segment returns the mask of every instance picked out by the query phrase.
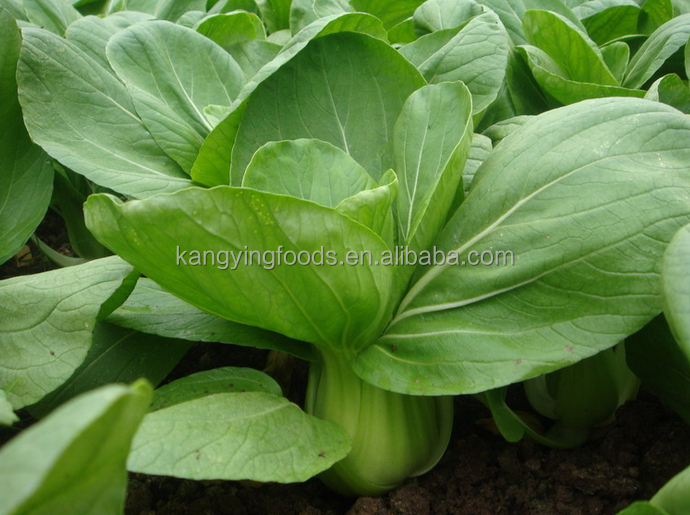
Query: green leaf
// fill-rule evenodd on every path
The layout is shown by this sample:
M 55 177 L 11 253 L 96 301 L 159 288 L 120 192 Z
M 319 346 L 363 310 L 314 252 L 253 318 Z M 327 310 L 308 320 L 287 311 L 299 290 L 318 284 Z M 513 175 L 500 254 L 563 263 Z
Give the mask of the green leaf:
M 201 309 L 234 321 L 278 332 L 292 338 L 328 346 L 343 351 L 359 348 L 381 331 L 390 314 L 390 303 L 393 268 L 365 263 L 360 266 L 336 266 L 345 259 L 347 251 L 359 253 L 365 251 L 378 258 L 388 248 L 381 239 L 368 229 L 331 209 L 300 199 L 242 188 L 217 187 L 210 190 L 191 188 L 174 194 L 123 204 L 106 195 L 91 196 L 85 205 L 87 226 L 101 242 L 131 262 L 146 275 L 171 292 Z M 220 262 L 197 266 L 192 250 L 200 257 L 207 251 L 221 256 L 222 251 L 242 260 L 236 270 L 218 266 Z M 329 266 L 328 251 L 336 253 L 335 266 Z M 303 266 L 296 264 L 288 252 L 294 257 L 301 251 Z
M 29 408 L 31 415 L 38 418 L 42 418 L 54 409 L 78 395 L 110 383 L 129 383 L 143 376 L 154 385 L 160 383 L 177 364 L 191 346 L 190 342 L 176 340 L 143 334 L 133 330 L 125 329 L 100 321 L 95 327 L 92 345 L 83 362 L 63 385 Z
M 600 46 L 626 36 L 637 34 L 638 21 L 641 11 L 640 6 L 632 0 L 591 0 L 572 9 L 582 21 L 590 38 Z
M 148 414 L 135 438 L 127 466 L 131 471 L 197 479 L 221 479 L 232 480 L 247 479 L 259 481 L 298 482 L 303 481 L 327 469 L 334 463 L 346 456 L 351 447 L 345 430 L 334 423 L 309 416 L 296 405 L 281 397 L 266 392 L 247 392 L 243 393 L 218 393 L 180 403 Z
M 165 291 L 150 279 L 142 278 L 126 301 L 107 318 L 107 322 L 138 331 L 167 338 L 176 338 L 191 341 L 216 342 L 246 346 L 263 349 L 280 350 L 306 360 L 312 359 L 311 349 L 306 343 L 289 339 L 279 334 L 240 324 L 206 313 Z
M 148 406 L 151 396 L 151 387 L 144 381 L 138 381 L 131 386 L 110 385 L 81 396 L 62 406 L 48 417 L 23 432 L 0 450 L 0 497 L 3 501 L 0 511 L 2 515 L 48 515 L 67 512 L 72 515 L 114 515 L 123 513 L 127 483 L 126 460 L 132 438 Z
M 0 0 L 0 8 L 7 10 L 12 16 L 15 20 L 28 21 L 28 19 L 26 15 L 26 11 L 23 4 L 23 0 Z
M 558 449 L 566 449 L 583 445 L 589 435 L 589 429 L 563 426 L 558 424 L 544 435 L 534 430 L 516 413 L 506 404 L 507 388 L 499 388 L 477 394 L 477 398 L 489 409 L 497 428 L 506 441 L 513 443 L 521 440 L 525 437 L 542 445 Z
M 639 21 L 639 32 L 646 34 L 651 34 L 664 24 L 669 21 L 674 17 L 672 0 L 646 0 L 642 5 L 642 12 Z
M 354 363 L 358 375 L 377 386 L 405 393 L 443 394 L 477 392 L 533 377 L 571 364 L 612 346 L 647 323 L 661 309 L 657 259 L 679 227 L 690 219 L 690 118 L 671 108 L 645 100 L 620 98 L 587 101 L 539 115 L 501 142 L 478 170 L 472 191 L 434 244 L 438 251 L 457 254 L 459 263 L 480 260 L 468 253 L 491 251 L 493 266 L 453 266 L 453 262 L 422 268 L 386 332 L 375 345 L 362 352 Z M 512 252 L 512 261 L 498 252 Z
M 645 98 L 667 104 L 687 114 L 690 114 L 690 89 L 687 82 L 682 80 L 677 74 L 670 74 L 664 76 L 651 85 L 645 97 Z
M 189 11 L 182 15 L 176 22 L 178 24 L 184 27 L 194 29 L 196 25 L 202 21 L 207 15 L 207 13 L 202 11 Z
M 152 14 L 158 19 L 162 19 L 171 21 L 175 21 L 188 11 L 206 11 L 206 0 L 111 0 L 108 5 L 106 14 L 110 14 L 117 11 L 138 11 Z
M 626 339 L 626 355 L 628 366 L 640 379 L 644 385 L 683 418 L 686 422 L 690 424 L 690 359 L 674 338 L 663 315 L 660 315 L 635 334 Z
M 111 37 L 134 24 L 144 21 L 153 19 L 152 15 L 134 11 L 118 12 L 104 17 L 94 16 L 86 16 L 72 23 L 67 30 L 66 38 L 105 69 L 114 74 L 106 55 L 106 46 Z
M 308 200 L 327 207 L 335 208 L 341 201 L 358 193 L 363 190 L 372 188 L 377 184 L 362 166 L 341 149 L 323 141 L 315 139 L 301 139 L 293 141 L 270 142 L 257 150 L 248 166 L 244 176 L 242 186 L 273 193 L 291 196 Z
M 6 10 L 0 10 L 0 99 L 0 117 L 3 121 L 0 136 L 0 264 L 4 262 L 20 250 L 43 218 L 50 202 L 53 178 L 53 170 L 45 153 L 37 146 L 32 143 L 24 127 L 21 110 L 17 97 L 17 86 L 15 78 L 21 43 L 21 36 L 14 19 Z
M 423 79 L 409 62 L 383 41 L 362 34 L 350 33 L 338 33 L 313 40 L 309 46 L 259 85 L 250 97 L 239 127 L 232 156 L 232 177 L 234 183 L 242 177 L 251 157 L 258 148 L 270 141 L 305 138 L 316 138 L 329 142 L 345 151 L 365 168 L 375 180 L 379 180 L 383 171 L 392 167 L 392 156 L 388 145 L 393 124 L 407 96 L 423 84 Z M 351 85 L 357 84 L 356 91 Z
M 192 374 L 167 384 L 155 390 L 151 410 L 154 411 L 207 396 L 212 394 L 234 392 L 263 392 L 278 396 L 282 396 L 282 390 L 276 381 L 265 373 L 250 368 L 222 367 Z
M 412 17 L 416 9 L 422 4 L 424 0 L 350 0 L 350 3 L 355 10 L 372 14 L 382 21 L 385 29 L 389 30 L 408 18 Z
M 341 213 L 369 228 L 383 239 L 389 249 L 394 249 L 396 240 L 395 236 L 396 226 L 392 209 L 398 193 L 398 181 L 395 173 L 392 169 L 384 173 L 379 185 L 372 188 L 361 191 L 354 195 L 343 200 L 336 206 L 336 210 Z
M 469 193 L 476 171 L 487 158 L 493 149 L 492 142 L 490 138 L 482 134 L 475 133 L 472 138 L 471 146 L 470 147 L 464 169 L 462 173 L 463 181 L 463 189 L 465 196 Z M 463 198 L 455 204 L 455 209 L 452 209 L 450 213 L 452 215 L 460 204 Z
M 563 73 L 563 77 L 572 81 L 612 86 L 617 86 L 618 82 L 604 63 L 601 53 L 596 44 L 565 19 L 557 14 L 547 11 L 531 10 L 526 13 L 522 21 L 526 37 L 530 44 L 541 49 L 552 58 Z
M 276 58 L 282 47 L 274 43 L 268 41 L 258 40 L 253 40 L 235 44 L 225 49 L 235 60 L 243 71 L 246 77 L 250 79 L 254 77 L 262 67 Z
M 28 28 L 23 31 L 24 40 L 17 72 L 20 101 L 29 134 L 45 151 L 64 165 L 100 185 L 133 197 L 143 197 L 166 191 L 173 191 L 192 184 L 184 172 L 164 154 L 135 112 L 131 98 L 124 85 L 112 74 L 72 43 L 44 30 Z
M 521 21 L 527 9 L 522 0 L 477 0 L 478 3 L 489 8 L 498 15 L 506 30 L 515 45 L 527 44 L 524 34 Z
M 64 35 L 67 28 L 71 23 L 78 20 L 83 16 L 73 7 L 62 0 L 33 0 L 23 2 L 23 4 L 28 21 L 43 28 L 60 35 Z
M 664 312 L 674 336 L 681 349 L 690 361 L 690 279 L 687 273 L 690 262 L 690 227 L 685 226 L 675 234 L 664 255 L 661 278 Z
M 625 42 L 620 41 L 609 44 L 601 49 L 601 50 L 604 61 L 618 82 L 622 82 L 626 71 L 630 56 L 630 48 Z
M 395 159 L 394 169 L 398 171 L 400 187 L 397 203 L 398 223 L 401 244 L 417 252 L 428 248 L 444 224 L 457 190 L 461 186 L 462 174 L 472 138 L 472 98 L 467 87 L 462 82 L 448 82 L 423 87 L 412 94 L 406 101 L 394 127 L 393 144 Z
M 688 42 L 690 35 L 690 14 L 685 14 L 671 20 L 660 27 L 647 39 L 630 61 L 623 86 L 631 88 L 638 88 L 644 85 L 664 63 L 670 57 Z
M 225 49 L 229 49 L 232 45 L 252 40 L 266 40 L 266 33 L 262 21 L 256 14 L 243 11 L 236 11 L 231 13 L 219 14 L 210 16 L 202 20 L 196 27 L 197 31 Z
M 230 106 L 244 84 L 245 78 L 241 69 L 230 55 L 209 39 L 190 29 L 165 21 L 151 21 L 139 23 L 113 36 L 109 42 L 106 50 L 109 61 L 119 77 L 126 85 L 138 113 L 151 135 L 162 149 L 187 172 L 191 174 L 191 169 L 203 141 L 212 128 L 202 113 L 207 105 L 221 105 Z
M 650 500 L 650 504 L 658 508 L 663 513 L 667 513 L 670 515 L 682 515 L 689 512 L 690 508 L 690 496 L 687 495 L 690 488 L 690 468 L 686 468 L 666 483 Z
M 565 105 L 579 102 L 583 100 L 596 98 L 625 96 L 642 98 L 646 93 L 641 90 L 631 89 L 615 86 L 579 82 L 565 78 L 565 74 L 551 58 L 542 50 L 534 46 L 525 45 L 517 48 L 527 62 L 534 77 L 544 91 L 559 102 Z
M 289 29 L 289 20 L 291 0 L 256 0 L 256 3 L 260 11 L 261 17 L 266 25 L 270 33 L 275 33 L 280 31 Z
M 663 511 L 646 501 L 639 501 L 635 502 L 620 512 L 616 515 L 672 515 L 668 513 Z
M 243 114 L 247 106 L 247 99 L 260 85 L 302 52 L 312 40 L 341 32 L 360 32 L 385 39 L 386 33 L 379 20 L 372 16 L 359 13 L 348 13 L 319 19 L 295 35 L 276 57 L 259 71 L 242 91 L 236 102 L 234 111 L 221 122 L 207 137 L 192 170 L 192 178 L 197 182 L 210 186 L 228 184 L 241 185 L 241 175 L 230 178 L 231 157 Z M 283 136 L 271 140 L 285 140 Z M 258 146 L 247 157 L 247 162 L 255 150 Z
M 465 25 L 470 19 L 486 12 L 486 8 L 473 0 L 427 0 L 414 12 L 414 22 L 417 29 L 431 33 L 442 30 L 454 28 Z
M 4 390 L 0 390 L 0 425 L 5 425 L 9 426 L 18 421 L 19 419 L 15 414 L 12 406 L 7 398 L 7 394 Z
M 521 116 L 517 116 L 504 120 L 493 125 L 484 130 L 482 134 L 490 139 L 489 149 L 491 149 L 491 145 L 496 146 L 504 139 L 518 129 L 522 127 L 530 121 L 534 116 L 523 115 Z
M 479 113 L 486 109 L 496 98 L 503 84 L 509 51 L 509 39 L 498 17 L 492 11 L 474 18 L 463 27 L 442 30 L 422 37 L 416 41 L 402 47 L 399 51 L 416 66 L 429 83 L 456 81 L 463 81 L 472 93 L 473 113 Z
M 92 261 L 86 264 L 43 273 L 9 279 L 0 282 L 0 388 L 5 389 L 12 404 L 17 409 L 37 401 L 66 381 L 84 360 L 91 345 L 94 327 L 103 307 L 111 297 L 120 295 L 125 284 L 133 287 L 136 276 L 132 274 L 132 268 L 117 257 L 111 257 Z
M 353 8 L 347 0 L 292 0 L 290 8 L 290 28 L 293 35 L 296 34 L 305 27 L 318 19 L 353 11 Z

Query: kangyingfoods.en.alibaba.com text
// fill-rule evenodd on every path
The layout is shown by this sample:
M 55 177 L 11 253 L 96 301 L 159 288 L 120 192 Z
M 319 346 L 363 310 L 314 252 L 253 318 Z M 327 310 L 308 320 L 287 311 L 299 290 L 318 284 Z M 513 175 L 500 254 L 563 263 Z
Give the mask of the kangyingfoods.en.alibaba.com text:
M 374 253 L 368 250 L 358 250 L 338 251 L 322 247 L 312 250 L 296 250 L 279 246 L 275 249 L 261 250 L 247 248 L 230 250 L 210 250 L 184 249 L 176 246 L 175 260 L 176 266 L 214 266 L 221 270 L 236 270 L 242 267 L 260 266 L 267 270 L 271 270 L 279 266 L 452 266 L 515 266 L 515 254 L 509 250 L 453 250 L 445 251 L 434 247 L 428 250 L 416 251 L 405 246 L 397 246 L 390 250 Z

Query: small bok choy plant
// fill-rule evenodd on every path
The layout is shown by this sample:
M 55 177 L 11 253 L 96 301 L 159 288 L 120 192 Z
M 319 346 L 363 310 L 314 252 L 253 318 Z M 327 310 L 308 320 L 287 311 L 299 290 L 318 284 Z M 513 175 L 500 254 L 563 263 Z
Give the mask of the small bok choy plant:
M 39 28 L 25 28 L 17 78 L 24 121 L 32 139 L 61 164 L 118 195 L 90 195 L 85 205 L 86 225 L 99 241 L 147 277 L 107 319 L 89 320 L 87 327 L 109 322 L 162 336 L 198 335 L 200 316 L 208 325 L 204 337 L 281 350 L 312 360 L 305 407 L 311 418 L 279 396 L 279 388 L 266 378 L 244 377 L 245 393 L 206 394 L 197 375 L 161 388 L 132 445 L 129 470 L 182 477 L 299 481 L 321 472 L 325 482 L 340 492 L 359 495 L 380 493 L 433 466 L 449 442 L 452 414 L 451 395 L 484 392 L 560 369 L 611 348 L 651 320 L 662 309 L 657 278 L 659 259 L 674 233 L 690 220 L 690 118 L 672 108 L 649 100 L 616 98 L 587 100 L 526 119 L 496 146 L 472 131 L 502 91 L 511 43 L 503 23 L 492 10 L 475 3 L 451 16 L 435 17 L 439 7 L 452 11 L 450 2 L 429 2 L 413 13 L 423 35 L 395 49 L 389 42 L 389 28 L 375 16 L 359 12 L 337 12 L 297 25 L 290 40 L 258 66 L 252 66 L 194 29 L 129 13 L 75 20 L 61 37 Z M 119 278 L 131 271 L 116 257 L 83 264 L 96 288 L 99 262 Z M 513 252 L 514 266 L 470 266 L 482 252 Z M 204 380 L 229 388 L 243 372 L 220 370 Z M 479 148 L 486 154 L 476 172 L 466 157 Z M 400 260 L 400 250 L 419 259 L 413 266 Z M 26 384 L 13 387 L 9 398 L 16 399 Z M 23 406 L 41 398 L 27 393 Z M 194 327 L 179 327 L 194 317 Z

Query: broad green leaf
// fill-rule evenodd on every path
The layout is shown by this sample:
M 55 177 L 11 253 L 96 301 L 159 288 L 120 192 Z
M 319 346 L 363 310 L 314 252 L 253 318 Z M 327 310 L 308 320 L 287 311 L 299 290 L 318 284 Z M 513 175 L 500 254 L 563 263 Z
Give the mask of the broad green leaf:
M 667 513 L 670 515 L 682 515 L 690 511 L 690 496 L 687 494 L 690 489 L 690 468 L 686 468 L 666 483 L 650 500 L 650 504 L 660 509 L 662 513 Z
M 92 261 L 83 265 L 0 281 L 0 388 L 5 389 L 12 404 L 17 409 L 37 401 L 66 381 L 84 360 L 91 345 L 93 331 L 96 321 L 107 314 L 102 312 L 103 306 L 112 297 L 119 298 L 133 286 L 136 279 L 131 267 L 115 256 Z
M 674 16 L 681 16 L 679 15 L 690 13 L 690 0 L 672 0 Z
M 662 264 L 662 273 L 661 278 L 664 312 L 672 332 L 681 349 L 690 361 L 690 278 L 687 273 L 690 266 L 690 227 L 686 226 L 676 233 L 666 251 Z
M 518 47 L 518 50 L 527 62 L 534 77 L 544 91 L 559 102 L 565 105 L 574 103 L 593 98 L 626 96 L 642 98 L 646 93 L 641 90 L 631 89 L 615 86 L 579 82 L 565 78 L 565 74 L 551 58 L 542 50 L 533 46 L 526 45 Z
M 203 141 L 212 128 L 202 113 L 205 106 L 212 105 L 230 105 L 239 92 L 245 81 L 243 72 L 231 56 L 215 43 L 193 30 L 165 21 L 152 21 L 139 23 L 113 36 L 109 42 L 106 51 L 109 61 L 119 77 L 126 85 L 138 113 L 147 129 L 162 149 L 187 172 L 191 174 L 191 169 Z
M 0 132 L 0 264 L 4 262 L 20 250 L 43 218 L 50 202 L 53 178 L 53 170 L 47 155 L 37 146 L 32 143 L 24 127 L 21 110 L 17 97 L 17 86 L 15 78 L 21 43 L 21 36 L 14 19 L 6 10 L 0 10 L 0 99 L 0 118 L 3 122 Z
M 176 22 L 178 24 L 185 27 L 194 29 L 197 24 L 207 17 L 207 13 L 202 11 L 189 11 L 182 15 Z
M 468 194 L 471 188 L 476 171 L 487 158 L 493 149 L 492 142 L 490 138 L 482 134 L 474 133 L 465 165 L 462 175 L 463 179 L 463 188 L 465 196 Z M 463 199 L 457 202 L 456 208 L 458 207 Z M 451 215 L 456 210 L 453 209 Z
M 243 11 L 252 12 L 257 15 L 261 13 L 255 0 L 220 0 L 207 10 L 209 14 L 226 13 L 233 11 Z
M 682 80 L 677 74 L 670 74 L 664 76 L 653 83 L 645 96 L 645 98 L 670 105 L 687 114 L 690 114 L 690 89 L 687 82 Z
M 639 21 L 639 31 L 644 34 L 651 34 L 665 23 L 669 21 L 674 17 L 672 0 L 646 0 L 642 5 L 642 10 Z
M 160 383 L 172 370 L 193 344 L 188 342 L 144 334 L 133 330 L 121 328 L 105 322 L 98 322 L 95 327 L 92 344 L 83 362 L 63 385 L 29 408 L 31 415 L 41 419 L 54 409 L 78 395 L 110 383 L 128 383 L 143 377 L 154 385 Z
M 290 28 L 293 35 L 297 33 L 312 22 L 325 17 L 353 11 L 353 8 L 347 0 L 292 0 L 290 8 Z
M 366 344 L 378 333 L 389 316 L 393 268 L 364 264 L 360 266 L 329 266 L 328 252 L 336 254 L 335 263 L 343 262 L 347 252 L 367 251 L 378 258 L 388 248 L 381 239 L 368 229 L 331 209 L 300 199 L 242 188 L 217 187 L 210 190 L 192 188 L 170 195 L 122 204 L 113 197 L 102 195 L 91 196 L 85 205 L 87 226 L 101 242 L 131 262 L 148 277 L 181 298 L 206 311 L 237 322 L 272 330 L 293 338 L 323 345 L 346 352 Z M 196 260 L 210 252 L 222 257 L 221 251 L 242 259 L 236 270 L 229 270 L 208 258 L 206 266 Z M 295 263 L 298 252 L 302 257 L 303 266 Z
M 686 75 L 690 77 L 690 45 L 686 44 L 685 49 L 684 58 L 685 56 L 685 71 Z
M 245 392 L 241 393 L 216 393 L 184 402 L 149 413 L 145 418 L 134 440 L 128 463 L 129 471 L 167 475 L 192 479 L 221 479 L 232 480 L 247 479 L 259 481 L 300 482 L 320 473 L 345 456 L 351 450 L 347 433 L 337 424 L 310 416 L 284 398 L 266 392 Z
M 487 11 L 486 8 L 473 0 L 427 0 L 414 12 L 414 22 L 417 28 L 432 33 L 441 30 L 455 28 L 466 24 L 470 19 Z
M 629 60 L 630 56 L 630 48 L 625 42 L 620 41 L 609 44 L 601 49 L 601 50 L 604 61 L 609 69 L 619 83 L 623 81 Z
M 260 12 L 262 18 L 270 33 L 275 33 L 280 31 L 289 29 L 289 20 L 291 0 L 255 0 Z
M 622 37 L 637 34 L 638 21 L 641 11 L 640 6 L 632 0 L 591 0 L 572 9 L 582 21 L 590 38 L 600 46 Z
M 670 514 L 654 506 L 646 501 L 637 501 L 618 513 L 617 515 L 673 515 L 675 514 Z
M 118 12 L 104 17 L 92 16 L 83 17 L 70 25 L 66 34 L 66 38 L 86 54 L 97 62 L 106 70 L 113 74 L 112 69 L 106 55 L 106 46 L 112 36 L 136 23 L 153 19 L 153 15 L 135 11 Z
M 188 11 L 206 11 L 206 0 L 111 0 L 106 10 L 106 14 L 110 14 L 117 11 L 138 11 L 152 14 L 158 19 L 162 19 L 171 21 L 175 21 Z
M 509 49 L 509 39 L 497 15 L 490 11 L 474 18 L 462 28 L 458 27 L 439 31 L 423 36 L 416 41 L 402 47 L 399 51 L 416 66 L 429 83 L 460 81 L 464 82 L 472 93 L 473 113 L 480 113 L 495 100 L 504 81 Z
M 393 138 L 393 147 L 400 188 L 397 202 L 398 224 L 401 244 L 417 252 L 428 248 L 444 224 L 457 190 L 461 187 L 462 175 L 473 132 L 472 119 L 472 97 L 467 87 L 462 82 L 447 82 L 423 87 L 412 94 L 406 101 L 394 127 Z
M 387 31 L 406 19 L 412 17 L 416 9 L 422 4 L 424 0 L 350 0 L 350 3 L 355 10 L 372 14 L 381 20 Z
M 24 9 L 23 0 L 0 0 L 0 8 L 7 10 L 12 16 L 15 20 L 22 21 L 28 21 L 25 8 Z
M 266 33 L 262 22 L 256 14 L 243 11 L 237 11 L 230 13 L 213 15 L 206 18 L 195 27 L 197 31 L 225 49 L 229 49 L 232 45 L 252 40 L 265 40 Z
M 685 14 L 671 20 L 660 27 L 647 39 L 630 61 L 623 86 L 631 88 L 638 88 L 644 85 L 664 63 L 671 56 L 682 47 L 687 44 L 690 33 L 690 14 Z
M 262 372 L 250 368 L 222 367 L 192 374 L 167 384 L 155 390 L 151 411 L 155 411 L 175 405 L 204 397 L 211 394 L 235 392 L 241 393 L 246 392 L 263 392 L 278 396 L 282 396 L 282 390 L 274 379 Z
M 11 425 L 19 420 L 19 418 L 15 414 L 12 406 L 7 398 L 7 394 L 4 390 L 0 390 L 0 425 Z
M 379 185 L 359 192 L 352 196 L 344 199 L 336 206 L 336 210 L 341 213 L 369 228 L 383 239 L 389 249 L 394 250 L 396 239 L 396 226 L 392 208 L 398 195 L 398 181 L 396 175 L 392 169 L 384 173 Z
M 341 32 L 360 32 L 385 39 L 386 33 L 378 19 L 369 15 L 358 13 L 347 13 L 345 14 L 323 18 L 311 24 L 293 37 L 277 56 L 262 68 L 243 89 L 235 104 L 235 110 L 210 133 L 204 142 L 192 172 L 192 177 L 195 181 L 208 186 L 233 184 L 237 185 L 241 184 L 241 176 L 231 178 L 230 171 L 232 153 L 242 117 L 247 105 L 247 100 L 256 88 L 303 51 L 312 40 Z M 278 137 L 273 140 L 282 140 L 286 138 Z
M 536 115 L 549 109 L 549 104 L 544 93 L 534 78 L 527 62 L 516 48 L 512 48 L 509 54 L 506 72 L 506 86 L 511 110 L 509 114 L 498 119 L 491 120 L 488 116 L 491 106 L 487 111 L 478 129 L 508 118 L 521 115 Z
M 191 182 L 181 169 L 164 154 L 135 112 L 131 97 L 122 83 L 74 44 L 47 31 L 39 29 L 24 29 L 23 34 L 24 40 L 17 72 L 20 101 L 29 134 L 45 151 L 64 165 L 100 185 L 134 197 L 143 197 L 166 191 L 172 191 L 189 186 Z
M 526 13 L 522 21 L 526 38 L 530 44 L 541 49 L 553 59 L 566 78 L 572 81 L 612 86 L 617 86 L 618 82 L 604 63 L 601 53 L 594 42 L 576 28 L 567 20 L 557 14 L 548 11 L 538 10 L 531 10 Z
M 401 45 L 409 43 L 417 39 L 418 35 L 415 29 L 414 19 L 409 18 L 387 31 L 388 39 L 391 45 Z
M 317 139 L 301 139 L 292 141 L 271 142 L 258 149 L 249 164 L 244 176 L 242 186 L 268 192 L 296 197 L 311 201 L 324 206 L 334 208 L 344 199 L 352 196 L 363 190 L 373 188 L 376 184 L 366 170 L 344 151 L 333 145 Z
M 81 396 L 62 406 L 44 420 L 37 423 L 13 439 L 0 450 L 0 497 L 3 501 L 0 515 L 51 515 L 59 513 L 74 515 L 113 515 L 123 513 L 127 486 L 126 460 L 132 439 L 147 409 L 151 396 L 151 387 L 144 381 L 138 381 L 131 386 L 110 385 Z
M 686 351 L 681 348 L 674 337 L 663 315 L 660 315 L 635 334 L 626 339 L 626 358 L 629 367 L 640 379 L 644 385 L 683 418 L 686 422 L 690 424 L 690 360 Z
M 518 129 L 522 127 L 530 121 L 534 117 L 526 115 L 518 116 L 499 122 L 485 129 L 482 134 L 490 139 L 489 149 L 492 149 L 491 145 L 496 146 L 504 139 Z
M 234 184 L 240 180 L 254 152 L 266 142 L 302 138 L 316 138 L 329 142 L 345 151 L 367 170 L 375 180 L 379 180 L 383 171 L 393 166 L 389 144 L 393 124 L 407 96 L 423 84 L 423 80 L 415 68 L 395 50 L 381 40 L 357 33 L 339 33 L 316 39 L 305 49 L 260 84 L 250 96 L 239 127 L 232 156 L 232 179 Z
M 191 341 L 216 342 L 284 351 L 306 360 L 312 359 L 310 347 L 303 342 L 291 340 L 280 334 L 240 324 L 206 313 L 165 291 L 150 279 L 142 278 L 126 301 L 107 318 L 107 322 L 138 331 L 167 338 L 175 338 Z M 227 273 L 237 264 L 229 260 Z
M 262 67 L 276 58 L 281 49 L 281 46 L 268 41 L 258 40 L 251 40 L 233 45 L 226 50 L 235 60 L 243 71 L 246 78 L 250 79 L 255 76 Z
M 507 32 L 515 45 L 527 44 L 524 34 L 521 21 L 527 9 L 522 0 L 477 0 L 478 3 L 487 7 L 497 14 L 506 29 Z
M 515 45 L 519 45 L 527 43 L 522 25 L 522 20 L 527 10 L 536 9 L 550 11 L 559 14 L 572 22 L 575 26 L 580 28 L 584 32 L 584 27 L 570 8 L 560 0 L 475 0 L 479 3 L 488 7 L 498 15 Z
M 67 28 L 71 23 L 79 20 L 82 16 L 76 9 L 63 0 L 32 0 L 23 2 L 23 4 L 28 21 L 43 28 L 60 35 L 64 35 Z
M 674 233 L 690 219 L 690 119 L 671 108 L 644 99 L 594 99 L 541 114 L 502 141 L 478 170 L 473 189 L 434 244 L 439 251 L 458 256 L 459 267 L 451 263 L 421 268 L 386 332 L 375 345 L 362 352 L 354 363 L 358 375 L 377 386 L 405 393 L 441 394 L 478 392 L 533 377 L 571 364 L 612 346 L 647 323 L 661 308 L 658 260 Z M 465 266 L 489 250 L 492 266 Z

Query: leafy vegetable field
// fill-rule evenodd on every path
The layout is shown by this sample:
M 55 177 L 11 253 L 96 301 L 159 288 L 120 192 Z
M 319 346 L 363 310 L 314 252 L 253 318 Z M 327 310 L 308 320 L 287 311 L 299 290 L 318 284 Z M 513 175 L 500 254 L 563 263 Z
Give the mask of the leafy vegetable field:
M 690 374 L 690 3 L 686 0 L 156 0 L 0 0 L 0 260 L 22 269 L 29 251 L 51 266 L 0 280 L 0 436 L 0 515 L 43 514 L 107 515 L 124 513 L 128 479 L 131 493 L 155 475 L 179 478 L 195 488 L 221 480 L 307 484 L 361 500 L 351 510 L 419 510 L 395 505 L 396 493 L 432 486 L 467 437 L 464 408 L 496 434 L 484 456 L 518 478 L 571 459 L 585 448 L 616 454 L 615 465 L 593 483 L 627 484 L 635 460 L 609 442 L 633 433 L 653 447 L 635 425 L 659 421 L 681 442 L 689 442 Z M 616 503 L 582 502 L 577 511 L 531 504 L 492 505 L 493 512 L 556 513 L 643 515 L 688 515 L 690 505 L 690 456 L 680 450 L 672 473 L 650 491 L 634 487 Z M 185 369 L 185 353 L 200 348 L 260 348 L 260 363 L 239 357 Z M 457 496 L 475 495 L 483 481 L 457 475 Z M 57 249 L 47 225 L 64 229 L 66 244 Z M 524 456 L 525 471 L 510 465 L 514 453 Z

